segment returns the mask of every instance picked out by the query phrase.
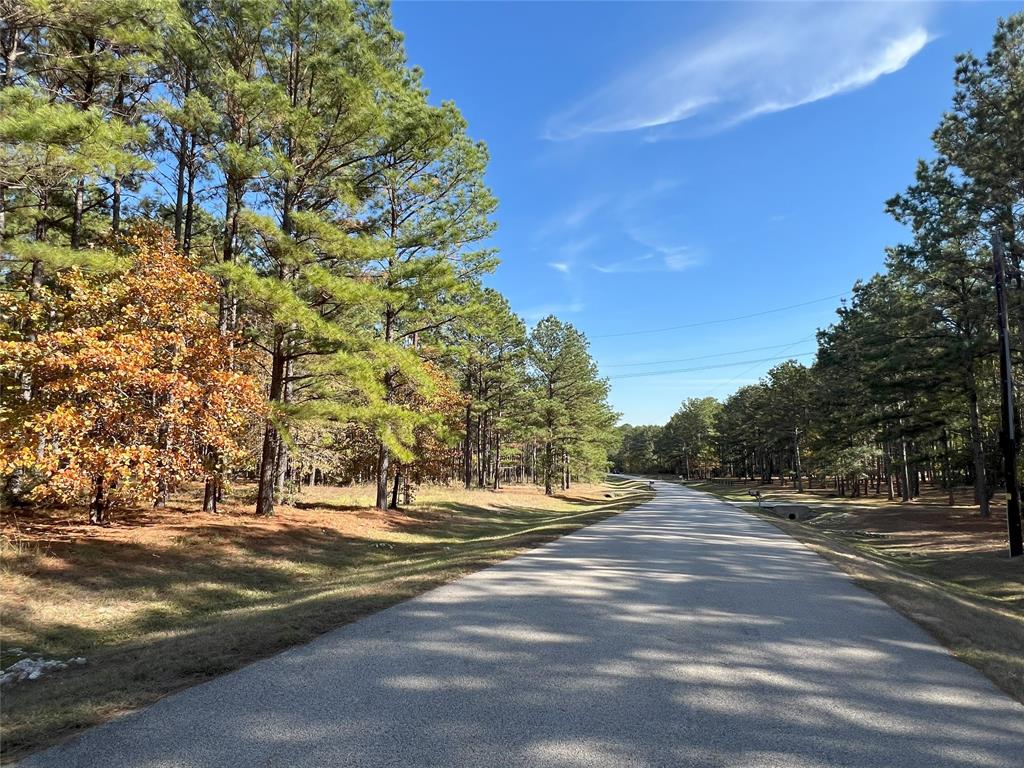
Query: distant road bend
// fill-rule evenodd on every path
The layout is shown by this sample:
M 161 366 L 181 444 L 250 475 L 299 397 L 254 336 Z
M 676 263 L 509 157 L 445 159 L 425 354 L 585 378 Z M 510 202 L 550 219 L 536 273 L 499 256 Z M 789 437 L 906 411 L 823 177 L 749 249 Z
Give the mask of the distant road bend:
M 656 500 L 324 636 L 315 641 L 163 700 L 155 705 L 25 760 L 22 765 L 143 768 L 256 766 L 378 768 L 546 766 L 573 767 L 906 768 L 1020 768 L 1024 763 L 1024 709 L 936 644 L 930 637 L 807 549 L 764 522 L 699 492 L 659 482 Z

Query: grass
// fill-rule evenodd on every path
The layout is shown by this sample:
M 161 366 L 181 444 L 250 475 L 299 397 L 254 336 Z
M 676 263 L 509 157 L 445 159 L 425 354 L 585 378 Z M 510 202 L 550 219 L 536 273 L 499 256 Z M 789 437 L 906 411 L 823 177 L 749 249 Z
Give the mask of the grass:
M 258 519 L 239 505 L 226 504 L 219 515 L 201 513 L 195 492 L 182 494 L 165 510 L 127 510 L 116 515 L 108 527 L 89 527 L 80 510 L 37 510 L 31 513 L 5 513 L 0 531 L 2 648 L 18 647 L 52 658 L 87 657 L 88 664 L 3 688 L 3 761 L 10 761 L 178 690 L 234 669 L 616 513 L 651 497 L 644 484 L 613 480 L 601 485 L 581 485 L 553 498 L 532 487 L 512 487 L 496 492 L 438 487 L 421 489 L 413 506 L 383 514 L 369 508 L 371 488 L 311 488 L 271 519 Z M 17 659 L 5 652 L 3 666 Z
M 1005 692 L 1024 704 L 1024 564 L 1007 556 L 1005 507 L 997 496 L 990 519 L 980 519 L 969 489 L 957 489 L 951 506 L 944 490 L 924 487 L 922 496 L 909 503 L 891 502 L 884 496 L 836 497 L 826 488 L 801 493 L 776 485 L 692 483 L 688 486 L 712 493 L 772 523 L 843 569 L 859 583 L 928 631 L 957 657 L 980 670 Z M 774 501 L 805 504 L 821 514 L 803 523 L 786 520 L 758 508 L 746 491 L 755 487 L 761 490 L 766 505 Z

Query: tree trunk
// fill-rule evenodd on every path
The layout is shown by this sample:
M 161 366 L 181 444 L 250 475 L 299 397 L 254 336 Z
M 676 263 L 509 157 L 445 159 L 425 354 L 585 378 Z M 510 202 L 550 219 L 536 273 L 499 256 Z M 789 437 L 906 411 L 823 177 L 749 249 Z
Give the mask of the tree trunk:
M 186 191 L 186 169 L 188 149 L 188 132 L 181 127 L 177 157 L 177 175 L 175 189 L 174 234 L 176 244 L 184 251 L 184 207 Z
M 801 493 L 804 491 L 802 472 L 799 429 L 794 427 L 794 459 L 797 491 Z
M 946 486 L 948 505 L 953 506 L 955 502 L 954 493 L 954 487 L 951 467 L 950 446 L 947 428 L 944 424 L 941 436 L 941 442 L 943 450 L 943 471 L 944 485 Z
M 123 177 L 117 176 L 111 180 L 112 185 L 111 206 L 111 230 L 116 236 L 120 231 Z M 113 114 L 126 123 L 129 123 L 129 115 L 124 112 L 124 96 L 125 74 L 118 76 L 116 94 L 113 106 Z
M 483 416 L 482 414 L 477 417 L 476 429 L 477 437 L 477 465 L 476 469 L 477 477 L 477 486 L 481 488 L 485 487 L 484 472 L 485 444 L 483 424 Z
M 278 502 L 283 502 L 289 473 L 291 456 L 283 436 L 279 429 L 278 434 L 278 442 L 275 460 L 275 483 Z M 292 371 L 293 363 L 291 355 L 292 345 L 290 334 L 285 339 L 282 345 L 286 356 L 283 366 L 283 381 L 281 389 L 281 402 L 286 404 L 291 401 L 292 381 Z
M 491 461 L 492 457 L 491 451 L 490 420 L 490 412 L 486 411 L 483 415 L 481 440 L 483 448 L 483 453 L 481 481 L 481 488 L 490 484 Z
M 203 511 L 217 514 L 217 508 L 219 484 L 217 477 L 214 475 L 206 478 L 204 488 Z
M 13 83 L 15 63 L 20 54 L 19 49 L 19 27 L 15 25 L 13 15 L 5 26 L 0 38 L 2 40 L 4 69 L 3 76 L 0 80 L 0 88 L 10 87 Z
M 187 257 L 190 253 L 194 221 L 195 201 L 195 182 L 196 170 L 194 164 L 194 160 L 196 140 L 194 134 L 190 140 L 188 176 L 184 222 L 184 230 L 182 242 L 182 251 Z
M 553 461 L 552 444 L 548 440 L 545 444 L 545 459 L 544 478 L 545 494 L 549 496 L 553 495 L 552 478 L 552 465 Z
M 391 495 L 390 508 L 395 510 L 399 509 L 399 491 L 401 484 L 403 473 L 403 469 L 401 464 L 396 462 L 395 473 Z
M 120 231 L 121 211 L 122 204 L 121 202 L 122 192 L 122 180 L 116 177 L 112 182 L 111 215 L 111 232 L 117 235 Z
M 222 263 L 227 264 L 234 262 L 234 247 L 238 232 L 241 203 L 237 180 L 230 176 L 225 182 L 226 191 L 225 218 L 222 246 Z M 222 334 L 234 329 L 233 314 L 233 302 L 227 282 L 223 280 L 218 312 L 219 326 Z
M 500 450 L 500 431 L 496 431 L 495 438 L 494 458 L 495 468 L 493 483 L 493 490 L 499 490 L 501 486 L 500 475 L 500 461 L 501 457 Z
M 157 484 L 157 490 L 153 505 L 156 508 L 166 508 L 169 496 L 169 492 L 168 483 L 162 474 L 158 479 Z
M 892 501 L 895 497 L 894 478 L 892 468 L 891 444 L 886 443 L 883 459 L 884 461 L 884 470 L 886 479 L 887 495 L 887 500 Z
M 901 457 L 901 498 L 903 502 L 908 502 L 911 500 L 910 469 L 908 459 L 908 454 L 906 441 L 902 433 L 900 437 Z
M 465 438 L 463 462 L 464 478 L 464 485 L 467 490 L 472 487 L 472 409 L 471 404 L 467 402 L 465 413 Z
M 275 466 L 274 470 L 275 480 L 275 499 L 277 503 L 283 503 L 286 489 L 289 464 L 289 456 L 287 446 L 279 430 L 277 436 L 277 444 L 275 452 Z
M 93 497 L 90 506 L 90 524 L 100 524 L 106 521 L 108 501 L 105 495 L 104 480 L 103 475 L 97 475 L 94 479 L 94 488 Z
M 84 211 L 84 202 L 85 184 L 84 179 L 80 179 L 75 185 L 72 226 L 70 240 L 72 249 L 81 247 L 82 229 L 82 223 Z
M 379 441 L 376 471 L 376 492 L 375 507 L 383 513 L 388 508 L 388 483 L 390 467 L 390 458 L 388 450 L 383 440 Z M 386 344 L 391 344 L 393 340 L 394 324 L 398 313 L 390 304 L 385 307 L 384 316 L 384 331 L 383 338 Z M 391 403 L 394 397 L 395 381 L 395 371 L 389 370 L 384 373 L 383 381 L 385 402 Z
M 975 502 L 979 507 L 981 517 L 988 517 L 990 513 L 990 500 L 986 469 L 986 463 L 981 431 L 977 392 L 973 370 L 969 368 L 967 378 L 967 388 L 969 408 L 970 438 L 972 459 L 974 466 L 974 480 Z
M 278 437 L 276 428 L 268 418 L 265 424 L 260 463 L 258 471 L 258 481 L 256 512 L 256 516 L 270 516 L 274 515 L 275 497 L 275 471 L 277 456 Z
M 256 512 L 257 516 L 272 516 L 274 512 L 277 459 L 277 451 L 279 438 L 276 426 L 269 417 L 265 421 L 265 426 L 259 467 Z M 283 333 L 277 332 L 272 356 L 271 377 L 268 399 L 270 403 L 280 402 L 283 393 L 285 368 L 284 342 Z
M 379 511 L 386 511 L 388 504 L 388 484 L 390 467 L 389 466 L 389 453 L 383 443 L 379 443 L 376 472 L 376 494 L 375 505 Z

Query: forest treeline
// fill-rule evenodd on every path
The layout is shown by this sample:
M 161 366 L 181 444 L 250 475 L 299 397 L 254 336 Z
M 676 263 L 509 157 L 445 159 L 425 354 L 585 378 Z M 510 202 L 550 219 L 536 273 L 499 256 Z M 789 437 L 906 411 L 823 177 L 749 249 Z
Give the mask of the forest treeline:
M 845 494 L 877 492 L 908 499 L 918 495 L 922 478 L 947 488 L 972 483 L 981 513 L 987 515 L 993 490 L 1005 483 L 1006 473 L 1000 459 L 1000 382 L 993 244 L 1001 245 L 1008 286 L 1008 319 L 1015 383 L 1019 394 L 1024 336 L 1024 13 L 1000 21 L 990 51 L 983 59 L 968 53 L 957 57 L 952 105 L 932 135 L 933 157 L 917 163 L 914 183 L 886 202 L 886 210 L 912 233 L 909 242 L 888 249 L 884 271 L 856 285 L 831 326 L 818 332 L 817 358 L 809 367 L 792 360 L 775 367 L 757 384 L 743 387 L 722 402 L 709 398 L 688 400 L 665 426 L 621 427 L 622 444 L 613 461 L 618 468 L 632 472 L 674 472 L 696 478 L 721 475 L 803 483 L 829 481 Z
M 472 138 L 454 103 L 431 104 L 418 69 L 409 66 L 387 3 L 365 0 L 0 0 L 0 202 L 2 313 L 0 332 L 0 473 L 6 500 L 89 504 L 92 521 L 102 521 L 112 503 L 166 503 L 169 492 L 189 481 L 205 481 L 205 509 L 213 509 L 234 480 L 256 481 L 256 513 L 266 515 L 288 494 L 308 483 L 373 481 L 379 508 L 410 498 L 416 483 L 458 481 L 469 487 L 520 481 L 542 482 L 548 492 L 605 470 L 616 418 L 582 333 L 551 316 L 529 331 L 500 294 L 481 282 L 498 262 L 488 243 L 497 203 L 484 181 L 488 150 Z

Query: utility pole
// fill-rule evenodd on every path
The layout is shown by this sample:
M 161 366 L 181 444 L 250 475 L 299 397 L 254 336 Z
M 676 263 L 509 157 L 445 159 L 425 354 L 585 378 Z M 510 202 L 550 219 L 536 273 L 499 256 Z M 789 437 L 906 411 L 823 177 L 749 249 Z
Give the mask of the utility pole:
M 998 334 L 1000 358 L 1000 383 L 1002 406 L 1002 424 L 1001 441 L 1008 498 L 1007 505 L 1007 521 L 1009 545 L 1009 554 L 1011 558 L 1024 555 L 1020 501 L 1020 491 L 1017 473 L 1017 459 L 1020 441 L 1014 399 L 1012 363 L 1009 336 L 1007 302 L 1004 268 L 1005 264 L 1001 234 L 997 228 L 992 234 L 992 246 L 998 317 Z

